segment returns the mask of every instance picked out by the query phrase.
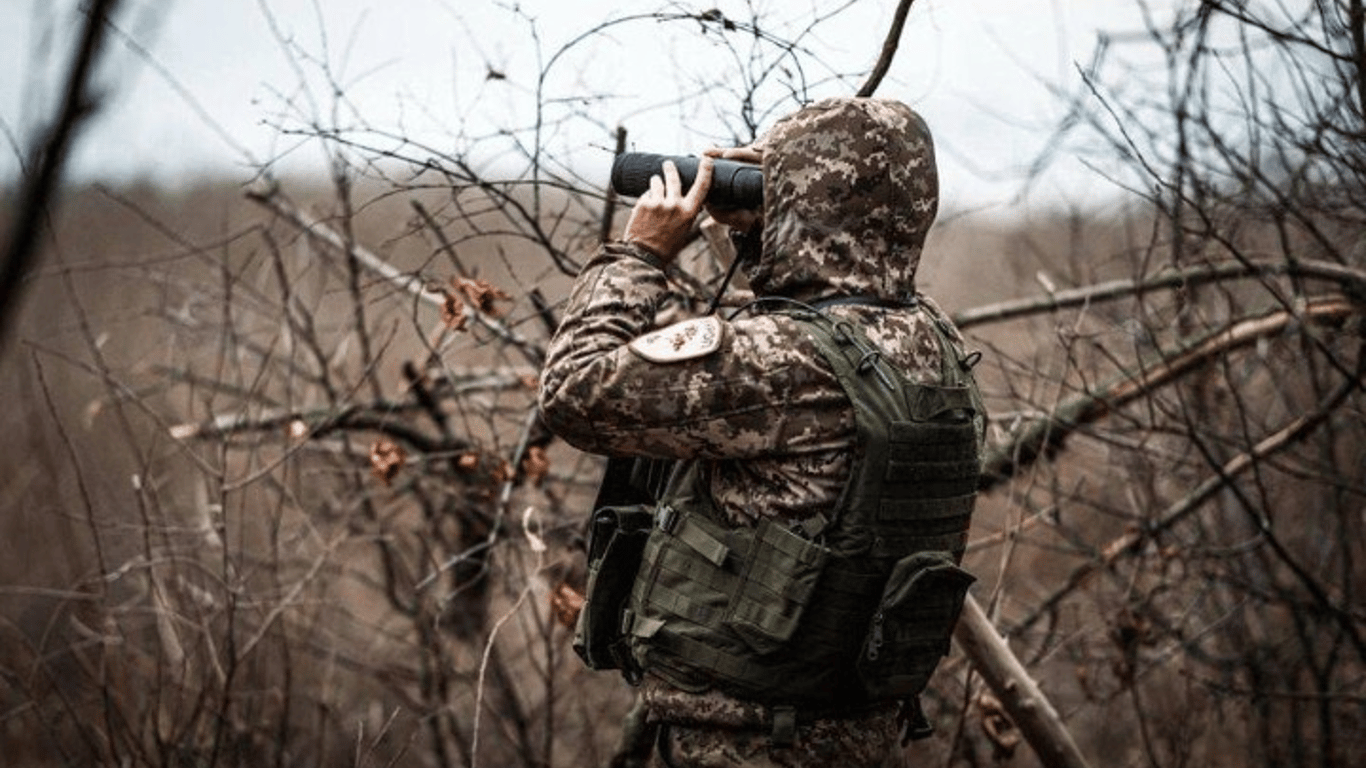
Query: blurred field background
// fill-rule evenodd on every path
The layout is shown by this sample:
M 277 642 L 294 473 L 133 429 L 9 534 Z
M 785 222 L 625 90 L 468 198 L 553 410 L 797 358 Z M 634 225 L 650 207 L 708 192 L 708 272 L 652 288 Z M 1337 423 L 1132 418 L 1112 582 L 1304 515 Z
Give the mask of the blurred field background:
M 602 462 L 561 445 L 535 419 L 538 362 L 576 268 L 624 219 L 626 205 L 568 165 L 552 131 L 521 125 L 431 148 L 361 123 L 329 123 L 326 105 L 291 122 L 288 135 L 327 159 L 319 175 L 253 173 L 181 184 L 69 182 L 43 211 L 40 256 L 26 273 L 3 347 L 0 471 L 0 753 L 6 766 L 605 766 L 614 756 L 631 692 L 616 676 L 584 671 L 568 645 L 582 578 L 582 526 Z M 1366 58 L 1360 1 L 1285 8 L 1176 2 L 1131 41 L 1160 65 L 1134 70 L 1102 40 L 1049 150 L 1094 163 L 1123 194 L 1109 204 L 942 211 L 921 267 L 921 287 L 957 318 L 977 350 L 991 415 L 991 454 L 969 554 L 977 601 L 1051 704 L 1085 764 L 1100 766 L 1349 766 L 1366 746 L 1366 588 L 1362 309 L 1366 294 Z M 996 689 L 957 645 L 924 698 L 937 733 L 905 751 L 914 765 L 1078 765 L 1021 729 L 1011 691 Z M 733 95 L 737 105 L 779 115 L 803 96 L 850 92 L 862 77 L 809 84 L 782 67 L 818 62 L 820 52 L 769 34 L 760 8 L 745 17 L 707 10 L 649 19 L 726 40 L 761 77 Z M 701 237 L 676 276 L 675 309 L 701 310 L 725 260 Z M 530 93 L 547 125 L 563 126 L 592 110 Z M 17 182 L 0 196 L 0 237 L 11 238 L 25 192 Z M 499 164 L 476 160 L 493 143 Z

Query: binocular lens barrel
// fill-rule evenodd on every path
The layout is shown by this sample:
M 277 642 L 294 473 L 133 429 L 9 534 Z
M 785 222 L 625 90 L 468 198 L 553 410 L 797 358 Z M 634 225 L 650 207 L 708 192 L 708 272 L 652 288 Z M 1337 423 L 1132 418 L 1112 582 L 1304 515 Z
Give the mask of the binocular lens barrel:
M 672 160 L 678 169 L 683 190 L 690 188 L 696 177 L 699 161 L 697 156 L 677 156 L 647 153 L 622 153 L 614 161 L 611 176 L 612 188 L 621 195 L 639 196 L 649 189 L 651 176 L 663 174 L 663 161 Z M 757 165 L 715 158 L 712 183 L 706 199 L 709 204 L 722 208 L 761 208 L 763 201 L 763 179 L 761 167 Z

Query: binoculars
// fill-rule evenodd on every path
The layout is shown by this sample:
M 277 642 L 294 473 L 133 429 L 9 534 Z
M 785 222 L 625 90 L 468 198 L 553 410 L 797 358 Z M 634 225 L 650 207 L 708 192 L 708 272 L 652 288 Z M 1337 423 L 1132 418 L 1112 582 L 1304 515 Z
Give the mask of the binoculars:
M 622 153 L 614 160 L 611 176 L 612 188 L 621 195 L 639 196 L 649 189 L 651 176 L 663 174 L 662 166 L 665 160 L 673 161 L 678 170 L 683 189 L 690 188 L 696 177 L 700 159 L 695 156 L 677 156 L 647 153 Z M 706 202 L 719 208 L 761 208 L 763 203 L 763 177 L 760 165 L 714 158 L 714 171 Z

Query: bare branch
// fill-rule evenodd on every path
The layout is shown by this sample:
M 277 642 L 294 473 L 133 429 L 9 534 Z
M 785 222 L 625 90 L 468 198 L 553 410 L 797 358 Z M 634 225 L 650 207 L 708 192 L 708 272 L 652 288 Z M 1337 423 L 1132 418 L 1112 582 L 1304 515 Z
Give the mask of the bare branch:
M 357 260 L 372 272 L 429 307 L 439 311 L 444 303 L 444 294 L 432 291 L 429 286 L 439 284 L 418 274 L 406 274 L 363 247 L 356 246 L 352 249 Z M 343 252 L 347 250 L 345 239 L 329 227 L 296 207 L 273 191 L 250 191 L 248 197 L 326 245 Z M 473 306 L 466 306 L 465 310 L 482 326 L 521 352 L 533 366 L 539 367 L 542 357 L 540 344 L 520 336 L 504 323 Z
M 954 315 L 954 320 L 962 330 L 980 325 L 1129 297 L 1160 289 L 1175 289 L 1222 282 L 1237 278 L 1259 278 L 1279 274 L 1330 281 L 1339 285 L 1347 295 L 1366 297 L 1366 270 L 1336 263 L 1307 260 L 1256 262 L 1233 261 L 1215 264 L 1207 264 L 1167 271 L 1150 277 L 1109 281 L 1034 297 L 1007 301 L 965 310 Z
M 900 0 L 892 24 L 884 41 L 878 60 L 868 78 L 855 94 L 859 97 L 872 97 L 888 71 L 895 56 L 907 17 L 914 0 Z
M 1053 412 L 1029 425 L 1006 444 L 990 450 L 984 462 L 983 491 L 992 488 L 1019 474 L 1022 469 L 1059 448 L 1069 436 L 1083 427 L 1145 396 L 1199 367 L 1220 359 L 1231 351 L 1283 332 L 1290 324 L 1305 321 L 1332 323 L 1360 314 L 1362 309 L 1346 299 L 1330 298 L 1311 303 L 1300 315 L 1286 311 L 1279 311 L 1263 317 L 1240 321 L 1175 354 L 1165 356 L 1158 362 L 1142 367 L 1138 372 L 1064 401 Z
M 49 220 L 53 199 L 72 145 L 82 124 L 92 116 L 96 107 L 89 95 L 90 80 L 104 41 L 109 22 L 118 7 L 118 0 L 95 0 L 83 9 L 85 19 L 76 53 L 66 80 L 63 99 L 50 128 L 34 146 L 26 165 L 30 171 L 24 178 L 13 220 L 13 229 L 0 258 L 0 351 L 4 348 L 9 326 L 18 309 L 21 286 L 37 256 L 39 232 Z
M 1056 608 L 1061 601 L 1096 573 L 1111 567 L 1122 558 L 1136 554 L 1142 546 L 1160 536 L 1190 516 L 1241 476 L 1277 453 L 1294 445 L 1326 422 L 1350 395 L 1360 390 L 1364 380 L 1359 377 L 1344 381 L 1312 412 L 1298 418 L 1256 444 L 1252 449 L 1229 460 L 1216 472 L 1139 529 L 1131 530 L 1097 548 L 1098 557 L 1073 569 L 1060 587 L 1038 603 L 1036 611 L 1012 630 L 1012 635 L 1026 632 L 1040 618 Z

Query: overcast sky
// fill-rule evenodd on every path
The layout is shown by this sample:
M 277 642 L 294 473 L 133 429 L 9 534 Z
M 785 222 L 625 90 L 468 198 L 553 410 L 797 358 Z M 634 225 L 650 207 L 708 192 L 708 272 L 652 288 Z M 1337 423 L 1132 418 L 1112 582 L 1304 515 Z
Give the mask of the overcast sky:
M 551 142 L 603 151 L 609 127 L 625 124 L 638 149 L 697 151 L 743 126 L 734 103 L 699 92 L 708 82 L 735 83 L 739 65 L 730 50 L 748 51 L 744 35 L 698 37 L 696 25 L 633 22 L 570 48 L 538 82 L 552 54 L 604 20 L 653 10 L 700 11 L 714 6 L 741 22 L 760 9 L 779 35 L 793 36 L 822 3 L 788 0 L 700 3 L 538 0 L 125 0 L 100 86 L 105 96 L 98 118 L 82 136 L 74 172 L 120 179 L 140 177 L 174 181 L 209 173 L 249 178 L 253 165 L 282 158 L 295 166 L 317 161 L 317 149 L 290 150 L 295 140 L 280 132 L 318 117 L 387 134 L 400 133 L 448 150 L 497 128 L 529 125 L 536 87 L 559 105 L 580 100 L 581 117 L 558 128 Z M 895 67 L 878 94 L 908 101 L 925 115 L 937 138 L 946 205 L 996 205 L 1016 187 L 1009 181 L 1037 154 L 1063 108 L 1048 85 L 1077 88 L 1076 64 L 1089 60 L 1099 32 L 1122 32 L 1140 27 L 1133 0 L 918 0 L 913 7 Z M 0 119 L 7 138 L 0 178 L 13 179 L 18 167 L 16 148 L 52 110 L 76 25 L 76 0 L 0 0 L 8 21 L 0 27 Z M 850 92 L 857 83 L 830 81 L 829 72 L 860 72 L 872 64 L 896 2 L 864 0 L 801 40 L 830 66 L 803 72 L 812 97 Z M 1085 199 L 1104 185 L 1063 162 L 1045 189 L 1073 200 Z M 325 72 L 343 87 L 345 103 L 335 104 Z

